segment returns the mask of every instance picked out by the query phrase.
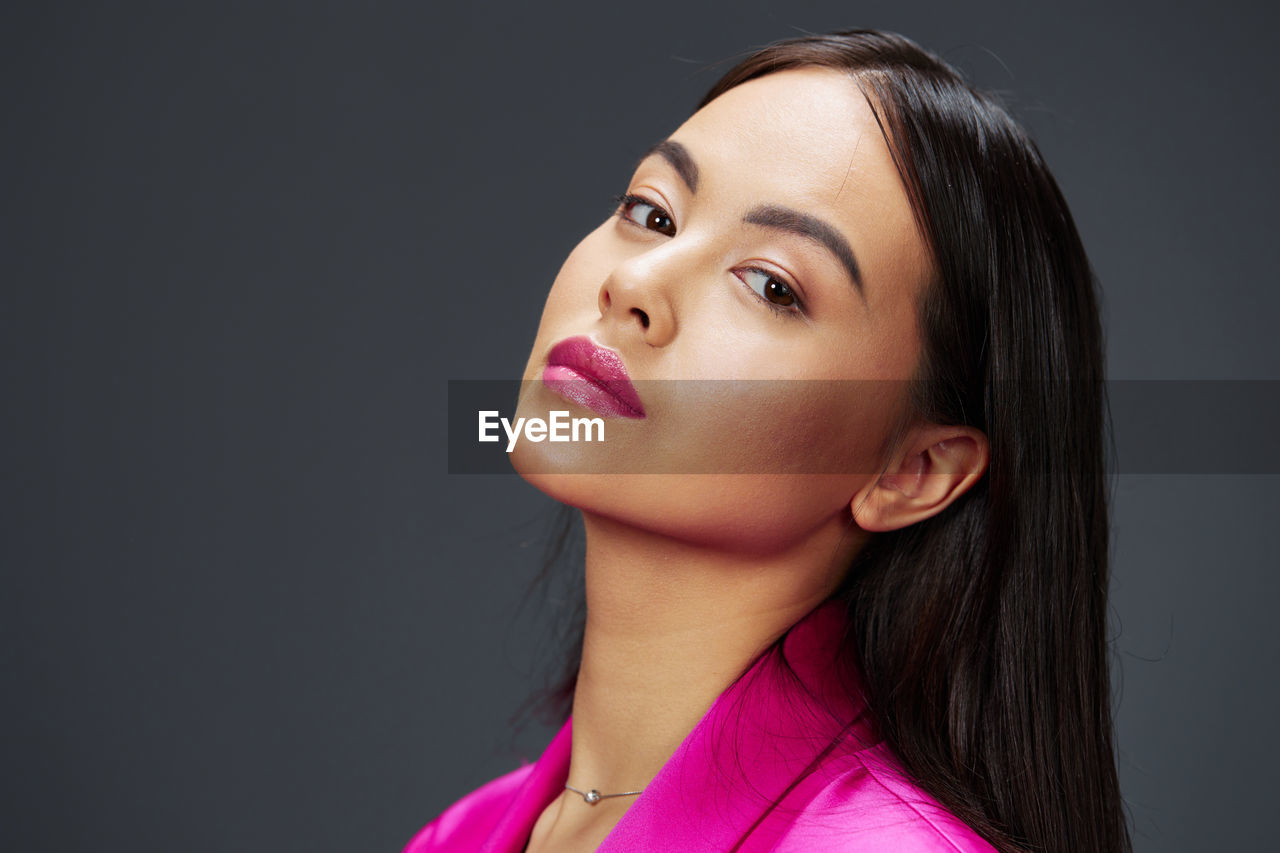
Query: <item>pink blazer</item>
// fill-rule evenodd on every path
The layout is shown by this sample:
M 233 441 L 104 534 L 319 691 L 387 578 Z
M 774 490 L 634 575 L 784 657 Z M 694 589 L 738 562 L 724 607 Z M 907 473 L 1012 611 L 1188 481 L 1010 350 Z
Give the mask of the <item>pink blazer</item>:
M 601 853 L 760 851 L 842 853 L 869 851 L 973 853 L 995 849 L 906 779 L 897 761 L 878 735 L 856 684 L 843 677 L 834 657 L 844 623 L 840 604 L 829 603 L 810 613 L 787 634 L 780 655 L 765 654 L 715 701 L 710 709 L 598 848 Z M 567 721 L 539 759 L 485 785 L 456 802 L 409 841 L 404 853 L 438 852 L 521 853 L 541 811 L 564 790 L 570 757 L 571 721 Z

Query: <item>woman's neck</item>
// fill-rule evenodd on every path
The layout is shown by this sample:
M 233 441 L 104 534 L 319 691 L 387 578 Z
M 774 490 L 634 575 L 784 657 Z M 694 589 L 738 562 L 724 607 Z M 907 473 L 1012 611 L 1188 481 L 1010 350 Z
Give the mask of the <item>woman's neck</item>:
M 770 557 L 705 549 L 585 514 L 587 619 L 582 662 L 573 702 L 573 740 L 568 784 L 605 793 L 639 790 L 647 786 L 714 701 L 771 643 L 832 593 L 859 542 L 838 519 L 794 550 Z

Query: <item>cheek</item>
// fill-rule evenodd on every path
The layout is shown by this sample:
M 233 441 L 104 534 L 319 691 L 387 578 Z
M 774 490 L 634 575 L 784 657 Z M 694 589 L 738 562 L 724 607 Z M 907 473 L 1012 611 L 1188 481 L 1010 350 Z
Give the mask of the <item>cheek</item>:
M 672 456 L 664 470 L 679 474 L 675 466 L 683 464 L 688 472 L 760 475 L 789 474 L 866 475 L 876 473 L 882 462 L 882 453 L 904 390 L 901 382 L 873 380 L 756 380 L 727 382 L 697 381 L 666 383 L 675 399 L 664 400 L 663 423 L 654 423 L 660 434 L 671 439 L 660 447 Z
M 548 292 L 541 315 L 538 330 L 524 374 L 526 380 L 539 379 L 540 375 L 537 367 L 553 343 L 569 334 L 581 332 L 598 317 L 598 294 L 605 275 L 602 253 L 599 248 L 601 227 L 581 241 L 571 252 L 562 265 Z
M 886 383 L 763 381 L 741 382 L 661 382 L 649 387 L 681 396 L 664 400 L 662 410 L 644 421 L 606 424 L 606 444 L 560 444 L 520 442 L 511 457 L 515 469 L 532 485 L 563 503 L 687 542 L 731 550 L 780 552 L 795 546 L 815 530 L 846 518 L 850 499 L 873 478 L 883 437 Z M 551 403 L 532 394 L 520 405 L 520 416 L 539 414 Z
M 559 270 L 548 295 L 544 317 L 549 311 L 558 314 L 580 312 L 586 310 L 594 314 L 598 311 L 598 294 L 611 269 L 609 245 L 609 237 L 606 231 L 613 223 L 607 221 L 581 240 L 570 253 Z

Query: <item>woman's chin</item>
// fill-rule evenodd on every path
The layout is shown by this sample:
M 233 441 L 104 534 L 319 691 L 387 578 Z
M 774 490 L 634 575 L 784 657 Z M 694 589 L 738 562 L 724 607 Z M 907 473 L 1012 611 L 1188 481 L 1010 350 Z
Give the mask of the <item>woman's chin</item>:
M 522 440 L 516 444 L 509 454 L 509 460 L 516 473 L 536 487 L 543 488 L 543 483 L 561 482 L 568 478 L 574 479 L 597 480 L 608 479 L 611 472 L 606 459 L 600 451 L 579 445 L 567 444 L 536 443 Z

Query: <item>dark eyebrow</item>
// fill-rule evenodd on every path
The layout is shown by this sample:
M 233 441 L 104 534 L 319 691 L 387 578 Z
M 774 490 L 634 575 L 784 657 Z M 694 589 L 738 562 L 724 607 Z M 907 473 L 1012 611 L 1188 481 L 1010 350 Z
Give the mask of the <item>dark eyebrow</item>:
M 696 193 L 699 180 L 699 170 L 688 151 L 683 145 L 670 139 L 666 139 L 657 143 L 640 158 L 640 162 L 656 154 L 666 160 L 693 193 Z
M 743 222 L 796 234 L 818 243 L 828 249 L 843 265 L 864 304 L 866 300 L 861 273 L 854 254 L 847 240 L 832 226 L 820 219 L 789 208 L 773 205 L 763 205 L 753 209 L 743 218 Z M 666 138 L 656 144 L 642 156 L 640 162 L 654 155 L 662 157 L 677 173 L 691 191 L 696 194 L 699 180 L 699 170 L 687 148 L 680 143 Z
M 844 266 L 865 305 L 866 300 L 860 270 L 850 245 L 836 229 L 822 220 L 789 208 L 771 205 L 764 205 L 751 210 L 743 217 L 743 222 L 796 234 L 816 242 L 828 249 Z

